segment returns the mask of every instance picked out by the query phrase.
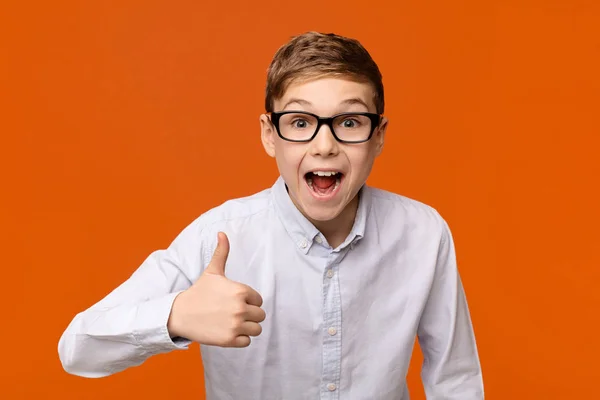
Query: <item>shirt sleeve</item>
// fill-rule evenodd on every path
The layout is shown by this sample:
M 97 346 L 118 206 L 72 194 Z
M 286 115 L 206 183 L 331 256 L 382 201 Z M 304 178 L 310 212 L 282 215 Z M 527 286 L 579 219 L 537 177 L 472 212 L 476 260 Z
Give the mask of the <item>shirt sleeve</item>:
M 176 350 L 187 349 L 190 341 L 183 338 L 171 338 L 167 328 L 167 323 L 175 297 L 190 286 L 200 274 L 202 267 L 202 249 L 199 224 L 197 219 L 182 231 L 168 248 L 156 251 L 149 255 L 127 280 L 94 305 L 76 315 L 61 336 L 58 345 L 59 358 L 66 372 L 83 377 L 95 378 L 107 376 L 141 364 L 151 356 Z
M 453 237 L 444 220 L 434 279 L 418 330 L 418 339 L 424 358 L 421 374 L 427 400 L 484 400 L 484 392 L 481 368 L 473 329 L 465 294 L 457 268 Z

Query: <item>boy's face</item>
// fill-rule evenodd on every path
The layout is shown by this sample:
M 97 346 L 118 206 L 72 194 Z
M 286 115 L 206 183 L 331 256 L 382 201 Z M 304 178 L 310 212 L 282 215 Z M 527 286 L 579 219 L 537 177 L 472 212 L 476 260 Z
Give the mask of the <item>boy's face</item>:
M 280 138 L 269 117 L 263 113 L 261 117 L 261 138 L 266 151 L 270 156 L 275 157 L 280 173 L 287 185 L 291 199 L 298 208 L 310 221 L 322 223 L 336 219 L 353 201 L 368 177 L 375 159 L 382 152 L 387 119 L 382 119 L 368 142 L 349 144 L 338 142 L 327 125 L 322 125 L 314 139 L 306 143 L 291 142 Z M 323 118 L 346 112 L 364 112 L 377 113 L 374 101 L 374 91 L 371 85 L 341 78 L 324 77 L 319 79 L 291 84 L 282 97 L 274 102 L 274 111 L 303 111 L 313 113 Z M 296 120 L 291 122 L 296 128 L 308 126 L 306 121 Z M 331 177 L 319 177 L 318 171 L 328 173 L 333 171 L 338 173 Z M 352 122 L 339 121 L 348 126 L 354 126 Z M 280 120 L 280 127 L 285 123 Z

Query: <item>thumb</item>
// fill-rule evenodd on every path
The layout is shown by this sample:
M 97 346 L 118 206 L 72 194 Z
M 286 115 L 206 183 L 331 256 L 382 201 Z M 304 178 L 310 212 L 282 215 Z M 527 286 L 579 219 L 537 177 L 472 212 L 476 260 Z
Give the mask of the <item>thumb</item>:
M 229 243 L 228 238 L 225 233 L 219 232 L 217 236 L 218 241 L 217 246 L 214 252 L 210 263 L 206 269 L 207 272 L 214 274 L 225 276 L 225 265 L 228 257 L 229 251 Z

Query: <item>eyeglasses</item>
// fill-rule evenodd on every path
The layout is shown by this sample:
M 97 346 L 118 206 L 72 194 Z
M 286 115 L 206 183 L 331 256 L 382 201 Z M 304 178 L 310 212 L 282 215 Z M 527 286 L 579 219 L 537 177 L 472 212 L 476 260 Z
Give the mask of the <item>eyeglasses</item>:
M 331 117 L 321 117 L 312 113 L 300 111 L 285 111 L 281 112 L 271 112 L 271 120 L 276 129 L 279 136 L 283 139 L 292 142 L 308 142 L 314 139 L 322 125 L 327 125 L 330 129 L 334 137 L 338 142 L 345 143 L 360 143 L 368 141 L 379 124 L 381 120 L 381 114 L 361 112 L 363 113 L 343 113 L 335 115 Z

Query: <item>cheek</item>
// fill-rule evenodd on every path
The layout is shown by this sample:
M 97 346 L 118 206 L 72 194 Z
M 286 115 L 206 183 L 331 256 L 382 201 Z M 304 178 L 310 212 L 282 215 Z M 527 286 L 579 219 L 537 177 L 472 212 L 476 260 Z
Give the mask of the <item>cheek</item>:
M 275 143 L 276 157 L 277 163 L 282 174 L 284 174 L 291 178 L 296 175 L 300 165 L 304 156 L 304 153 L 301 146 L 295 146 L 281 140 Z
M 358 151 L 349 152 L 348 157 L 353 169 L 356 176 L 361 176 L 365 174 L 368 174 L 370 170 L 375 158 L 374 149 L 369 148 L 367 149 L 355 149 Z

